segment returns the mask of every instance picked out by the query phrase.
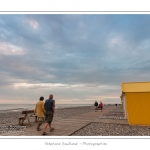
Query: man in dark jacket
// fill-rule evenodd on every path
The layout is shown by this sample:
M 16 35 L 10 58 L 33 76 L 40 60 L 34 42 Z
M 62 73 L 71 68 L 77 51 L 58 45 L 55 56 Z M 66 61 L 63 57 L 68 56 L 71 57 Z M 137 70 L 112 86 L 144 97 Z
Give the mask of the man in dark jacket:
M 48 126 L 50 127 L 50 132 L 51 132 L 55 129 L 51 127 L 51 125 L 53 118 L 55 110 L 55 100 L 53 100 L 53 96 L 51 93 L 49 96 L 49 99 L 46 100 L 44 105 L 45 113 L 45 122 L 46 122 L 44 127 L 42 135 L 46 135 L 48 133 L 45 132 Z
M 95 113 L 97 110 L 98 106 L 98 102 L 96 100 L 94 104 L 95 108 Z

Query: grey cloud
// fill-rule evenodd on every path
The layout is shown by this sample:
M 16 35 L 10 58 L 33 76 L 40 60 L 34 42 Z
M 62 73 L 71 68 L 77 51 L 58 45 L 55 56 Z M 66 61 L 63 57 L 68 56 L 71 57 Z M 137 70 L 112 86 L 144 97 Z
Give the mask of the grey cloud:
M 97 87 L 100 85 L 116 86 L 120 86 L 121 82 L 138 81 L 149 80 L 149 73 L 150 65 L 149 60 L 150 56 L 149 49 L 150 48 L 149 41 L 150 38 L 149 29 L 150 22 L 149 15 L 0 15 L 0 42 L 5 42 L 22 48 L 25 53 L 22 55 L 6 55 L 0 54 L 0 72 L 6 72 L 13 79 L 9 80 L 6 76 L 0 83 L 2 86 L 11 84 L 15 82 L 20 83 L 24 81 L 27 83 L 50 83 L 75 84 L 83 84 L 87 85 L 87 88 Z M 78 94 L 83 98 L 85 98 L 84 94 L 90 93 L 91 95 L 99 93 L 86 89 L 83 93 L 71 88 L 70 90 L 75 93 L 73 95 Z M 114 89 L 103 89 L 103 93 L 115 93 L 120 92 L 118 88 Z M 35 21 L 39 24 L 36 30 L 30 25 L 29 20 Z M 33 91 L 37 89 L 32 87 Z M 59 92 L 62 94 L 62 88 Z M 53 93 L 57 93 L 55 89 Z M 43 92 L 47 89 L 42 89 Z M 67 96 L 67 90 L 65 90 L 66 94 Z

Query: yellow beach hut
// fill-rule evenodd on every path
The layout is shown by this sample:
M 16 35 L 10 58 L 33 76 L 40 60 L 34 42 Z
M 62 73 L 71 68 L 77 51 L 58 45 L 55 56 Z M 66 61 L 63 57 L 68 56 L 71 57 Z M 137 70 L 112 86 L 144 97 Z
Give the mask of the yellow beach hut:
M 130 125 L 150 125 L 150 82 L 128 82 L 126 83 L 122 83 L 122 99 L 125 116 L 125 117 Z

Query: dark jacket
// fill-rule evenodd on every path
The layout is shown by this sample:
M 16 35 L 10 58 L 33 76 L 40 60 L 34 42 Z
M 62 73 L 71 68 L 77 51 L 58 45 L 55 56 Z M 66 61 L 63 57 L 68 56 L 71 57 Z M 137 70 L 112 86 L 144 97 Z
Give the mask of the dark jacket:
M 99 103 L 95 102 L 94 106 L 98 106 L 98 104 Z

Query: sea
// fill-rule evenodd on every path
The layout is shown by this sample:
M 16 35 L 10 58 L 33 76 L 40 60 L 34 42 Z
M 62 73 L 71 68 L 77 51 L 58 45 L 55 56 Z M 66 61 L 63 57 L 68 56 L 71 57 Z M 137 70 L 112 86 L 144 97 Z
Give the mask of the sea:
M 35 108 L 35 104 L 0 104 L 0 110 L 15 110 L 13 111 L 17 110 L 28 109 L 29 110 L 30 109 L 34 109 Z M 75 107 L 90 106 L 94 106 L 90 104 L 58 104 L 57 103 L 56 108 L 66 108 Z

